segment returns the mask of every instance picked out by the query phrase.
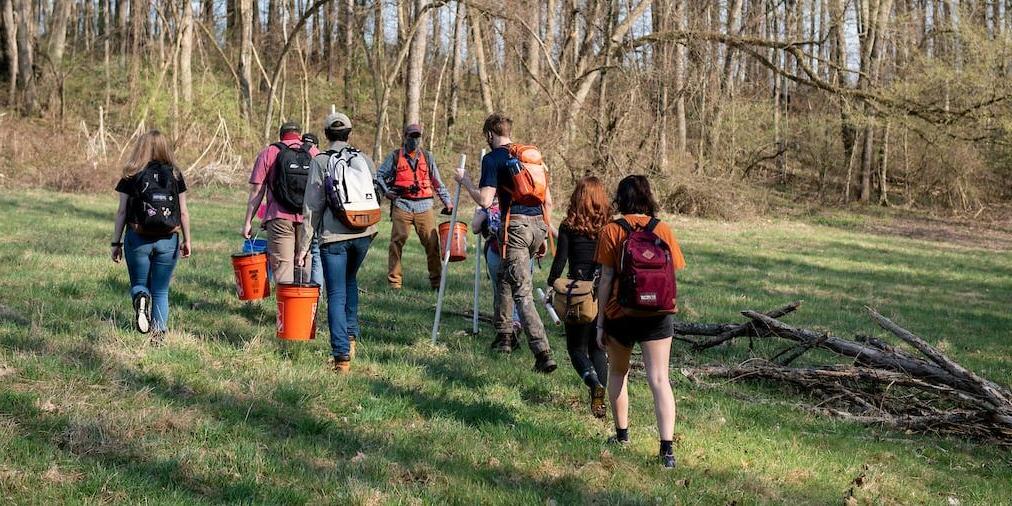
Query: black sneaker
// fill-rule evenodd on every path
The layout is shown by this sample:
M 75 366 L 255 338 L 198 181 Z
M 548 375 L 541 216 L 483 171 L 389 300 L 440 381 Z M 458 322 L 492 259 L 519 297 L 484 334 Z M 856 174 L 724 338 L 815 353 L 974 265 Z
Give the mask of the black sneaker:
M 624 439 L 616 435 L 611 435 L 607 440 L 608 445 L 617 445 L 624 446 L 630 444 L 630 440 L 627 435 Z
M 590 403 L 592 415 L 597 418 L 602 419 L 606 417 L 606 406 L 605 404 L 606 390 L 601 384 L 597 384 L 590 388 L 591 396 L 591 403 Z
M 676 466 L 676 459 L 673 453 L 671 454 L 660 454 L 660 459 L 662 467 L 666 469 L 674 469 Z
M 151 297 L 147 293 L 141 292 L 133 297 L 133 304 L 135 312 L 134 324 L 137 331 L 143 334 L 147 334 L 151 329 L 150 320 L 151 322 Z
M 506 354 L 511 353 L 513 348 L 512 343 L 515 339 L 516 336 L 498 333 L 495 339 L 490 346 L 491 350 L 497 352 Z
M 541 373 L 548 374 L 557 369 L 557 364 L 551 356 L 550 352 L 545 352 L 537 353 L 534 370 Z

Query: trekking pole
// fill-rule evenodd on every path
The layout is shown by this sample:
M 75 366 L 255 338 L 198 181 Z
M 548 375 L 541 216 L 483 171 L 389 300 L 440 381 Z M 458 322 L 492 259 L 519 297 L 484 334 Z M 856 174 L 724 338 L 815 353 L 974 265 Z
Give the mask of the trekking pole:
M 458 183 L 456 194 L 454 200 L 453 212 L 451 214 L 445 247 L 442 253 L 442 267 L 436 307 L 435 317 L 433 326 L 431 339 L 434 345 L 437 341 L 439 330 L 442 305 L 445 293 L 446 280 L 447 274 L 452 240 L 457 220 L 458 208 L 462 185 Z M 466 154 L 461 154 L 459 167 L 464 168 L 466 160 Z
M 473 325 L 472 334 L 476 336 L 479 334 L 479 306 L 480 282 L 481 261 L 482 239 L 481 234 L 476 234 L 475 261 L 474 286 L 473 301 L 473 314 L 472 321 Z

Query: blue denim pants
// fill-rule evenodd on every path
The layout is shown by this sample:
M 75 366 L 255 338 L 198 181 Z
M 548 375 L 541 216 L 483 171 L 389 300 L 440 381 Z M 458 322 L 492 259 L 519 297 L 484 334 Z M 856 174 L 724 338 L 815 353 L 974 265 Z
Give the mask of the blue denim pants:
M 359 336 L 360 330 L 358 314 L 359 296 L 357 274 L 368 253 L 373 237 L 369 236 L 350 240 L 334 242 L 321 245 L 320 250 L 327 295 L 327 309 L 332 355 L 336 357 L 349 355 L 350 350 L 349 335 Z
M 312 256 L 311 267 L 311 276 L 310 281 L 321 286 L 321 290 L 326 288 L 324 286 L 325 283 L 321 256 L 320 251 L 320 246 L 318 240 L 318 234 L 314 234 L 311 244 L 310 255 Z
M 131 298 L 142 292 L 150 296 L 152 301 L 152 330 L 165 331 L 168 327 L 169 305 L 168 299 L 169 287 L 174 269 L 178 258 L 179 238 L 176 234 L 163 238 L 150 238 L 139 235 L 128 227 L 124 240 L 124 255 L 130 279 L 130 290 Z

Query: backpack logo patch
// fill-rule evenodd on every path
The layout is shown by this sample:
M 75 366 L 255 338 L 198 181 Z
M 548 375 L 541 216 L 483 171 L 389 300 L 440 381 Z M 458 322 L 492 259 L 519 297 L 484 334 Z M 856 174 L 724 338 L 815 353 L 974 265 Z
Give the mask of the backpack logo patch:
M 654 258 L 655 254 L 651 250 L 647 250 L 642 254 L 645 259 L 650 260 Z

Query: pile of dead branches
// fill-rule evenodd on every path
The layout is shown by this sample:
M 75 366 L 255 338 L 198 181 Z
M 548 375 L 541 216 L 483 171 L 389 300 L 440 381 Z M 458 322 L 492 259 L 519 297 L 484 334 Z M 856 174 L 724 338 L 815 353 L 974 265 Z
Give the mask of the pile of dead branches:
M 862 423 L 880 425 L 899 430 L 951 434 L 1012 445 L 1012 394 L 1009 389 L 983 378 L 954 361 L 920 337 L 896 324 L 873 309 L 866 308 L 876 323 L 913 349 L 908 351 L 874 337 L 860 336 L 852 340 L 821 332 L 789 326 L 778 319 L 798 309 L 800 301 L 769 312 L 742 311 L 748 322 L 736 324 L 676 323 L 676 339 L 691 343 L 693 350 L 700 351 L 729 342 L 737 337 L 758 338 L 783 341 L 785 346 L 769 357 L 752 359 L 735 366 L 711 365 L 683 368 L 682 373 L 693 382 L 719 378 L 731 381 L 756 381 L 790 385 L 797 393 L 813 400 L 800 406 L 810 411 Z M 811 349 L 824 350 L 847 360 L 843 363 L 795 367 L 789 365 Z

